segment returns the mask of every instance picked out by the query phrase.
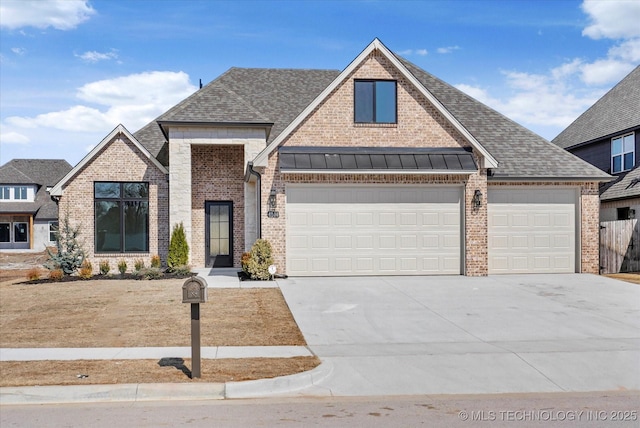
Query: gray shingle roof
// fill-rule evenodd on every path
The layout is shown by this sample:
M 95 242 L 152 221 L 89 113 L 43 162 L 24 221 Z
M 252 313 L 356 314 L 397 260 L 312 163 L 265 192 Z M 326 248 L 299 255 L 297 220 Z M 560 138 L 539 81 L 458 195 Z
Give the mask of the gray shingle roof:
M 181 102 L 138 131 L 133 134 L 161 163 L 167 165 L 165 139 L 156 122 L 218 122 L 241 123 L 273 123 L 267 143 L 271 141 L 321 92 L 340 72 L 336 70 L 279 69 L 236 68 L 235 66 Z
M 0 202 L 0 212 L 9 213 L 35 213 L 35 219 L 54 219 L 58 217 L 58 207 L 51 199 L 46 190 L 47 186 L 53 186 L 69 172 L 72 168 L 70 164 L 65 160 L 35 159 L 13 159 L 0 167 L 0 184 L 20 184 L 31 185 L 35 184 L 38 186 L 34 202 Z
M 589 142 L 636 127 L 640 124 L 640 66 L 637 67 L 557 136 L 551 142 L 563 148 L 569 148 L 581 144 Z
M 618 177 L 616 181 L 604 185 L 601 189 L 600 200 L 605 201 L 622 199 L 640 197 L 640 167 L 636 167 L 627 173 Z
M 319 94 L 340 74 L 337 70 L 311 70 L 232 68 L 222 75 L 138 131 L 134 135 L 162 164 L 168 165 L 166 141 L 156 122 L 200 122 L 273 123 L 267 144 L 277 137 L 304 109 Z M 494 169 L 494 178 L 537 179 L 571 179 L 575 178 L 596 179 L 610 178 L 607 174 L 565 151 L 450 85 L 435 77 L 402 58 L 398 57 L 423 86 L 434 95 L 499 163 L 499 167 Z
M 526 179 L 559 178 L 569 179 L 574 178 L 608 178 L 609 175 L 555 145 L 471 97 L 463 92 L 428 73 L 403 58 L 398 57 L 408 69 L 476 139 L 498 161 L 499 166 L 493 170 L 495 178 L 522 178 Z

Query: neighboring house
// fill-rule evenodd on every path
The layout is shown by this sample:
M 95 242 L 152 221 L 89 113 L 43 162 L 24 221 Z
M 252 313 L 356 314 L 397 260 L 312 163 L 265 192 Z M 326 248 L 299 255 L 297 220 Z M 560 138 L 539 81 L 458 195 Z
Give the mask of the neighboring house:
M 134 134 L 120 124 L 50 191 L 59 198 L 61 211 L 71 207 L 72 221 L 85 230 L 86 246 L 92 260 L 133 260 L 159 254 L 165 261 L 171 229 L 182 222 L 190 247 L 190 263 L 195 266 L 240 266 L 241 255 L 260 237 L 271 241 L 278 272 L 296 276 L 464 274 L 473 276 L 521 272 L 598 272 L 598 185 L 610 176 L 542 138 L 398 56 L 376 39 L 342 71 L 232 68 Z
M 640 175 L 638 168 L 640 164 L 640 65 L 628 75 L 556 137 L 552 142 L 590 163 L 602 170 L 616 176 L 616 180 L 602 185 L 600 189 L 601 208 L 599 217 L 603 221 L 628 219 L 640 214 L 640 186 L 638 182 Z
M 51 198 L 47 190 L 56 183 L 72 169 L 71 165 L 64 160 L 28 159 L 13 159 L 0 167 L 0 249 L 35 249 L 44 250 L 45 246 L 52 245 L 54 240 L 53 232 L 58 225 L 58 206 Z

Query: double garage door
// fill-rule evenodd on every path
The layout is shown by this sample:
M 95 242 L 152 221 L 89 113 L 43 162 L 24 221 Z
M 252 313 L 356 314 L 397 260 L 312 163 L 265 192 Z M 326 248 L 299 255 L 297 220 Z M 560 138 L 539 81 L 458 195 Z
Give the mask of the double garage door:
M 461 187 L 358 186 L 290 185 L 286 188 L 287 202 L 287 271 L 290 276 L 353 275 L 412 275 L 461 274 Z
M 457 275 L 463 273 L 463 226 L 462 187 L 458 186 L 289 185 L 286 190 L 287 202 L 287 273 L 293 276 L 403 275 Z M 576 272 L 576 192 L 572 189 L 514 188 L 489 188 L 487 200 L 488 222 L 488 269 L 490 274 L 513 273 L 547 273 Z

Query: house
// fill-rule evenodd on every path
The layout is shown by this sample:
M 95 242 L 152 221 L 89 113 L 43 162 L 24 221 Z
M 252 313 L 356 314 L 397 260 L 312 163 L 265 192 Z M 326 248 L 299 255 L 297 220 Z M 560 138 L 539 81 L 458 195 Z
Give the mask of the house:
M 258 237 L 271 242 L 278 271 L 292 276 L 393 275 L 471 275 L 535 272 L 598 272 L 598 185 L 611 177 L 396 55 L 376 38 L 344 70 L 272 69 L 232 68 L 133 134 L 120 124 L 51 190 L 63 210 L 71 207 L 72 220 L 86 232 L 87 250 L 93 260 L 145 258 L 157 253 L 165 260 L 171 228 L 182 222 L 190 247 L 190 263 L 195 266 L 240 266 L 241 257 Z
M 54 243 L 54 231 L 58 223 L 58 207 L 47 192 L 48 188 L 55 184 L 72 169 L 71 165 L 64 160 L 32 159 L 13 159 L 0 167 L 0 249 L 37 249 L 41 250 Z
M 636 213 L 640 214 L 640 187 L 638 183 L 640 176 L 638 168 L 640 163 L 640 73 L 640 65 L 629 74 L 557 136 L 552 142 L 608 173 L 614 175 L 616 179 L 599 187 L 601 200 L 600 217 L 601 221 L 619 220 L 636 218 Z

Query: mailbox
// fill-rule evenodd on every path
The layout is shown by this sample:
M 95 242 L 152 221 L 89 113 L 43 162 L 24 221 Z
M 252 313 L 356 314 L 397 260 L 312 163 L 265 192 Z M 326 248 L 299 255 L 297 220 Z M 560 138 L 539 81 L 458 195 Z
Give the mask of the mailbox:
M 207 300 L 207 283 L 202 277 L 198 276 L 194 276 L 186 280 L 182 287 L 183 293 L 183 303 L 205 303 Z

